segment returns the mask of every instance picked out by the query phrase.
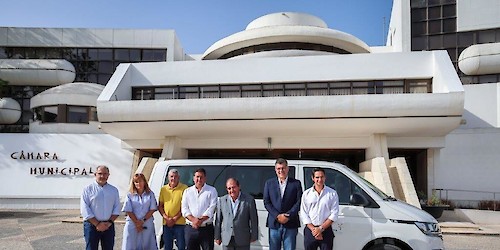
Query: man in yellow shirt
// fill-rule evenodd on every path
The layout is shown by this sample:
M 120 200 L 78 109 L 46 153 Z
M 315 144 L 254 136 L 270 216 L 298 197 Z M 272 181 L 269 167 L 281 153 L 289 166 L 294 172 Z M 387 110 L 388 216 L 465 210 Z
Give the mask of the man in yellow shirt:
M 184 229 L 186 222 L 185 218 L 181 215 L 181 205 L 182 195 L 185 189 L 188 188 L 185 184 L 179 182 L 180 176 L 177 169 L 171 169 L 168 173 L 168 177 L 169 183 L 161 188 L 159 199 L 159 203 L 158 210 L 163 218 L 163 232 L 164 250 L 172 250 L 173 246 L 173 239 L 177 238 L 177 248 L 180 250 L 184 250 L 185 246 Z

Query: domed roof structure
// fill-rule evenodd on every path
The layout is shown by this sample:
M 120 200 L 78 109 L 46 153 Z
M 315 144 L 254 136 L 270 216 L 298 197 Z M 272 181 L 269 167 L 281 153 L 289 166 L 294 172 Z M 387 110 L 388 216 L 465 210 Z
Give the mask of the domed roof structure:
M 266 15 L 256 19 L 249 24 L 244 31 L 239 32 L 222 39 L 218 41 L 206 50 L 202 57 L 203 60 L 223 59 L 232 58 L 244 55 L 262 53 L 266 56 L 290 56 L 314 54 L 330 54 L 334 53 L 339 54 L 370 53 L 370 49 L 368 45 L 359 39 L 347 33 L 332 29 L 329 29 L 324 21 L 314 16 L 307 14 L 291 12 L 280 12 Z M 270 52 L 283 51 L 280 53 L 270 53 Z

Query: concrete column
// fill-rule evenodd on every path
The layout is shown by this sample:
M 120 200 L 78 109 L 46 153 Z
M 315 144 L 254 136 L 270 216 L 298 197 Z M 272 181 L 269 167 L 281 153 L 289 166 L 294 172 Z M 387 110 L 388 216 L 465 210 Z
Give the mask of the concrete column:
M 161 157 L 165 159 L 183 159 L 187 158 L 188 154 L 187 155 L 187 150 L 181 147 L 181 141 L 179 138 L 175 137 L 166 137 L 163 146 Z
M 373 159 L 379 157 L 383 157 L 385 160 L 386 166 L 389 162 L 389 158 L 387 142 L 387 138 L 385 134 L 374 134 L 369 137 L 369 146 L 366 150 L 365 152 L 365 156 L 367 160 Z

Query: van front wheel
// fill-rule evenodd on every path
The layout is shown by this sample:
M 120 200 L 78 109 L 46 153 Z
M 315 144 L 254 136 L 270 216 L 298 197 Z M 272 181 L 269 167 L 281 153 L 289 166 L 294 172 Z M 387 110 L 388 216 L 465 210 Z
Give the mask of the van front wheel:
M 379 244 L 375 245 L 369 248 L 369 250 L 403 250 L 399 247 L 394 245 L 388 244 Z

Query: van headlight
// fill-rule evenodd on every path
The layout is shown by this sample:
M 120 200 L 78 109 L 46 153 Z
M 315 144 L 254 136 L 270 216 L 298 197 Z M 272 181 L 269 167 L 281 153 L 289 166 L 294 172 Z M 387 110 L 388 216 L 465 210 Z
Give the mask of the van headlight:
M 442 237 L 442 234 L 439 226 L 438 223 L 420 222 L 414 222 L 414 223 L 422 232 L 423 233 L 429 236 L 438 237 Z

